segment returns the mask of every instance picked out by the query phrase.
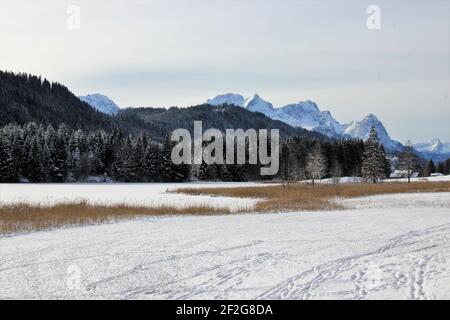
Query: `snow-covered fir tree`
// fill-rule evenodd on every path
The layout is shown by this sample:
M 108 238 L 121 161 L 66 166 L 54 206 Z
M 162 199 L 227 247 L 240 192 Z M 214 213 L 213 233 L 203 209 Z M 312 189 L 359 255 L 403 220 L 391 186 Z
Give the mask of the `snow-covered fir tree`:
M 378 135 L 375 127 L 372 127 L 370 131 L 369 136 L 364 145 L 365 148 L 363 156 L 362 171 L 363 177 L 368 181 L 373 183 L 377 183 L 381 179 L 386 178 L 386 165 L 387 163 L 386 154 L 382 146 L 379 141 Z

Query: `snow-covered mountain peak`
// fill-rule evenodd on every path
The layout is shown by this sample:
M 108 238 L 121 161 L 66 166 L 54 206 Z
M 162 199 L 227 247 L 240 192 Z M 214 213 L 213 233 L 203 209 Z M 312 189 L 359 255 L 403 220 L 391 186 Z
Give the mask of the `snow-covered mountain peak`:
M 430 151 L 437 152 L 439 152 L 443 150 L 443 149 L 447 149 L 446 152 L 448 152 L 450 151 L 449 145 L 448 143 L 444 143 L 439 139 L 433 139 L 430 143 Z
M 365 122 L 377 123 L 381 122 L 379 120 L 374 114 L 371 113 L 369 114 L 365 117 L 364 117 L 362 121 Z
M 98 93 L 94 93 L 96 94 L 89 94 L 85 96 L 79 96 L 78 98 L 81 100 L 85 102 L 95 109 L 99 111 L 109 115 L 113 115 L 117 114 L 120 109 L 114 102 L 106 96 Z
M 341 134 L 343 130 L 342 125 L 340 124 L 334 119 L 329 111 L 320 111 L 320 110 L 316 103 L 310 100 L 302 101 L 296 104 L 289 104 L 281 108 L 280 111 L 284 114 L 278 119 L 288 123 L 293 126 L 301 127 L 310 130 L 316 131 L 331 137 L 335 137 Z M 290 117 L 283 120 L 285 114 Z
M 206 103 L 212 105 L 217 106 L 226 104 L 239 106 L 242 107 L 244 106 L 244 100 L 245 100 L 243 96 L 239 94 L 229 93 L 225 94 L 223 94 L 207 100 Z
M 271 113 L 273 110 L 273 104 L 261 98 L 258 94 L 254 94 L 254 95 L 246 99 L 245 98 L 244 105 L 242 106 L 250 111 L 256 112 L 260 112 L 267 115 L 266 113 Z
M 354 138 L 364 139 L 364 140 L 368 138 L 371 128 L 374 127 L 378 134 L 379 139 L 381 143 L 386 148 L 390 150 L 400 151 L 403 147 L 401 143 L 391 139 L 384 126 L 382 122 L 373 114 L 369 114 L 360 121 L 353 121 L 348 124 L 344 126 L 344 134 L 345 134 Z
M 298 105 L 301 109 L 302 111 L 310 113 L 312 112 L 313 113 L 320 112 L 320 111 L 316 103 L 310 100 L 305 100 L 307 101 L 302 101 L 298 103 Z
M 388 150 L 402 150 L 402 145 L 398 142 L 390 138 L 382 122 L 373 114 L 369 114 L 360 121 L 353 121 L 344 125 L 340 124 L 332 115 L 329 111 L 321 111 L 316 103 L 310 100 L 301 101 L 293 104 L 289 104 L 279 108 L 274 108 L 273 104 L 263 99 L 257 94 L 245 99 L 241 95 L 233 94 L 225 94 L 206 101 L 212 105 L 231 104 L 241 106 L 251 111 L 265 114 L 267 117 L 284 122 L 294 127 L 301 127 L 305 129 L 321 133 L 329 137 L 336 138 L 351 137 L 361 139 L 367 139 L 372 125 L 376 128 L 379 135 L 380 141 Z

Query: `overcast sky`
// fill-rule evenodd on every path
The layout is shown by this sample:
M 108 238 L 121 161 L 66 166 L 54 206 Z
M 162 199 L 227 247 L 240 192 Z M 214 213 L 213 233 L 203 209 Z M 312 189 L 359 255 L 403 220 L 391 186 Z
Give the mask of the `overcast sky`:
M 77 95 L 98 92 L 108 96 L 121 106 L 184 106 L 198 104 L 217 94 L 232 92 L 248 95 L 255 93 L 277 106 L 308 99 L 316 101 L 322 110 L 329 110 L 339 122 L 358 120 L 372 112 L 382 120 L 391 136 L 402 142 L 410 138 L 416 142 L 439 138 L 450 141 L 450 0 L 413 1 L 347 0 L 286 1 L 264 0 L 176 0 L 129 1 L 0 0 L 0 69 L 33 73 L 64 84 Z M 381 30 L 369 30 L 366 25 L 368 6 L 373 4 L 381 8 Z M 81 29 L 67 29 L 67 9 L 71 4 L 80 7 Z

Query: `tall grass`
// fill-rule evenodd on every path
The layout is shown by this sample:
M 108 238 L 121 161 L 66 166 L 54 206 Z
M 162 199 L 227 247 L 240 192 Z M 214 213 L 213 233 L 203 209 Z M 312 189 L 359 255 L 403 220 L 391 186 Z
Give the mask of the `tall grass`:
M 335 198 L 349 198 L 390 193 L 423 192 L 450 192 L 450 182 L 421 182 L 409 184 L 405 183 L 371 184 L 344 184 L 335 186 L 327 185 L 317 185 L 313 188 L 311 185 L 294 183 L 287 185 L 265 185 L 253 187 L 195 188 L 184 188 L 172 191 L 192 195 L 209 195 L 248 198 L 257 198 L 261 199 L 252 211 L 261 212 L 269 212 L 303 210 L 313 211 L 324 210 L 333 210 L 344 209 L 343 205 L 336 202 Z M 48 207 L 19 204 L 4 206 L 0 206 L 0 235 L 5 234 L 57 228 L 65 226 L 70 226 L 102 223 L 138 217 L 151 216 L 180 215 L 207 215 L 232 214 L 230 210 L 211 207 L 207 205 L 180 208 L 169 206 L 152 207 L 121 205 L 110 206 L 90 205 L 85 202 L 66 204 L 60 204 Z M 248 212 L 248 209 L 243 210 L 238 213 Z
M 264 212 L 286 210 L 330 210 L 343 209 L 342 204 L 338 204 L 335 200 L 337 198 L 351 198 L 365 196 L 395 193 L 426 192 L 450 192 L 450 182 L 419 182 L 415 183 L 357 184 L 341 184 L 334 186 L 326 184 L 313 186 L 301 183 L 294 183 L 286 185 L 276 185 L 252 187 L 212 188 L 184 188 L 176 190 L 176 192 L 194 195 L 209 195 L 235 197 L 254 197 L 263 199 L 256 206 L 256 210 Z
M 80 225 L 95 224 L 139 217 L 148 216 L 181 215 L 201 215 L 230 214 L 231 212 L 226 209 L 219 209 L 207 206 L 194 206 L 179 208 L 168 206 L 150 207 L 130 206 L 126 205 L 104 206 L 90 205 L 84 202 L 79 203 L 61 204 L 48 207 L 42 206 L 35 206 L 27 204 L 18 204 L 0 207 L 0 235 L 5 234 L 58 228 L 64 226 L 73 226 Z

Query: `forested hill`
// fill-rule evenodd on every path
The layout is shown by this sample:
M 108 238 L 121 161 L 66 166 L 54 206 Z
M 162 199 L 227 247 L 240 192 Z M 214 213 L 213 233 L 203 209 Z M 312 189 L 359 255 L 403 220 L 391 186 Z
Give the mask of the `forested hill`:
M 81 129 L 85 131 L 102 130 L 110 132 L 115 128 L 119 129 L 123 132 L 138 135 L 144 131 L 151 139 L 161 141 L 173 130 L 179 128 L 186 128 L 192 132 L 194 120 L 203 120 L 203 129 L 216 128 L 220 130 L 241 128 L 268 129 L 278 129 L 283 137 L 294 136 L 326 138 L 320 134 L 315 133 L 299 128 L 294 128 L 282 122 L 271 119 L 262 114 L 251 112 L 243 108 L 231 106 L 214 107 L 209 105 L 203 105 L 186 108 L 131 108 L 122 110 L 115 116 L 110 116 L 97 111 L 72 93 L 64 85 L 36 76 L 23 73 L 19 74 L 8 72 L 0 71 L 0 127 L 13 123 L 23 125 L 32 122 L 45 126 L 50 125 L 56 128 L 63 123 L 70 129 L 75 130 Z
M 10 123 L 14 123 L 22 125 L 29 122 L 36 122 L 45 125 L 51 124 L 56 127 L 61 123 L 65 123 L 69 128 L 74 129 L 94 130 L 97 129 L 111 130 L 115 125 L 111 118 L 106 115 L 96 111 L 87 104 L 81 101 L 64 86 L 58 83 L 52 82 L 37 76 L 0 71 L 0 125 L 2 126 Z
M 262 114 L 251 112 L 243 108 L 234 106 L 220 106 L 218 107 L 205 104 L 186 108 L 173 107 L 168 109 L 160 108 L 132 108 L 121 110 L 116 118 L 126 120 L 138 118 L 142 119 L 145 123 L 152 136 L 158 139 L 162 139 L 167 133 L 179 128 L 184 128 L 189 130 L 192 134 L 194 121 L 202 120 L 203 130 L 210 128 L 215 128 L 225 132 L 226 129 L 236 129 L 240 128 L 246 130 L 250 128 L 259 129 L 279 129 L 281 137 L 298 136 L 325 139 L 323 135 L 300 128 L 294 128 L 280 121 L 273 120 Z

